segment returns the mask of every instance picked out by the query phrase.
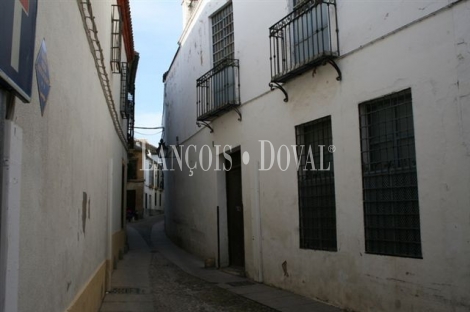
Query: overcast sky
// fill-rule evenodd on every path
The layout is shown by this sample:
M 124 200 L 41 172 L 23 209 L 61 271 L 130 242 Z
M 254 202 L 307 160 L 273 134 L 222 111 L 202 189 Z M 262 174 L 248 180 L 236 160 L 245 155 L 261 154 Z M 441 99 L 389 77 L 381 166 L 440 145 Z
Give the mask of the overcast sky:
M 163 89 L 162 76 L 168 69 L 178 46 L 177 43 L 182 31 L 182 21 L 181 0 L 130 0 L 135 49 L 140 55 L 136 81 L 136 89 L 135 126 L 146 127 L 152 127 L 161 126 L 161 122 L 163 98 Z M 156 146 L 161 137 L 160 130 L 149 130 L 135 129 L 134 138 L 144 138 Z

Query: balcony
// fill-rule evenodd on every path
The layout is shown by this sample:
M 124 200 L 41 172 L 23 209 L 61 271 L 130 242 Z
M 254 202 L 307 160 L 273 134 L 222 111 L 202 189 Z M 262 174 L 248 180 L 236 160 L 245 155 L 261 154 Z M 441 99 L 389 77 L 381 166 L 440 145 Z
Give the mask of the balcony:
M 213 68 L 198 79 L 197 80 L 197 121 L 200 122 L 206 123 L 215 119 L 228 111 L 235 109 L 239 113 L 237 109 L 240 104 L 239 85 L 239 61 L 235 59 L 224 59 Z
M 299 5 L 288 15 L 269 28 L 270 46 L 271 78 L 271 82 L 277 84 L 286 82 L 290 79 L 312 68 L 329 63 L 334 66 L 338 72 L 338 76 L 337 80 L 341 80 L 341 73 L 333 60 L 339 56 L 339 49 L 336 4 L 335 0 L 308 0 Z
M 126 120 L 129 116 L 128 94 L 128 74 L 127 76 L 128 67 L 126 62 L 122 62 L 121 65 L 121 76 L 120 97 L 120 109 L 121 117 Z

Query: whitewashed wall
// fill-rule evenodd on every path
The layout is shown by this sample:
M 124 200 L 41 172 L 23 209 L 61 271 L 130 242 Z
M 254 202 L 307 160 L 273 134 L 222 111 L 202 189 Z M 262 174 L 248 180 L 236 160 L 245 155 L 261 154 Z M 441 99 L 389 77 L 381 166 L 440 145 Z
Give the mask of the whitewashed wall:
M 112 234 L 121 229 L 121 167 L 127 158 L 127 153 L 115 130 L 106 104 L 85 33 L 77 2 L 55 2 L 39 1 L 38 9 L 35 56 L 44 37 L 46 41 L 51 87 L 48 101 L 43 117 L 40 111 L 36 80 L 34 76 L 32 103 L 24 104 L 17 99 L 13 121 L 22 130 L 21 211 L 19 242 L 20 249 L 18 301 L 18 311 L 64 311 L 87 284 L 107 258 L 111 256 L 109 252 Z M 111 22 L 111 0 L 93 3 L 100 39 L 107 61 L 109 61 Z M 113 90 L 117 92 L 114 100 L 119 103 L 119 91 L 112 81 L 119 78 L 110 74 Z M 83 205 L 86 192 L 85 212 Z
M 240 60 L 241 93 L 243 121 L 239 123 L 236 113 L 230 112 L 212 122 L 214 133 L 196 127 L 196 79 L 211 68 L 211 36 L 209 16 L 226 2 L 203 0 L 181 39 L 181 47 L 169 71 L 165 86 L 165 139 L 168 144 L 175 144 L 177 135 L 180 144 L 239 146 L 250 154 L 250 164 L 242 166 L 246 270 L 248 275 L 258 280 L 345 308 L 360 311 L 467 311 L 470 307 L 469 259 L 470 255 L 469 191 L 470 97 L 470 24 L 470 4 L 465 0 L 447 10 L 447 2 L 360 2 L 338 1 L 338 18 L 341 54 L 346 55 L 337 61 L 344 75 L 341 82 L 336 81 L 336 71 L 329 65 L 318 68 L 313 78 L 311 70 L 284 85 L 289 95 L 289 103 L 282 102 L 283 94 L 279 91 L 270 92 L 267 85 L 270 79 L 268 28 L 289 12 L 291 5 L 286 1 L 268 5 L 263 1 L 241 1 L 233 0 L 235 27 L 235 57 Z M 358 103 L 411 87 L 413 103 L 423 259 L 412 259 L 365 254 L 358 107 Z M 297 176 L 293 165 L 285 173 L 277 169 L 257 173 L 257 163 L 261 157 L 259 140 L 270 140 L 276 147 L 295 144 L 294 126 L 329 115 L 332 119 L 333 143 L 337 148 L 334 156 L 338 252 L 329 252 L 299 249 L 299 228 Z M 225 183 L 223 174 L 214 171 L 204 172 L 198 169 L 191 178 L 187 170 L 166 173 L 165 190 L 166 229 L 170 236 L 183 247 L 203 257 L 215 257 L 217 253 L 216 226 L 216 206 L 225 209 Z M 227 263 L 227 230 L 222 226 L 222 264 Z M 281 265 L 286 260 L 289 276 L 285 277 Z M 193 163 L 198 155 L 190 152 L 190 159 Z M 226 224 L 226 216 L 222 214 L 221 225 Z M 261 228 L 258 223 L 258 206 L 261 219 Z M 438 13 L 428 18 L 422 18 L 434 12 Z

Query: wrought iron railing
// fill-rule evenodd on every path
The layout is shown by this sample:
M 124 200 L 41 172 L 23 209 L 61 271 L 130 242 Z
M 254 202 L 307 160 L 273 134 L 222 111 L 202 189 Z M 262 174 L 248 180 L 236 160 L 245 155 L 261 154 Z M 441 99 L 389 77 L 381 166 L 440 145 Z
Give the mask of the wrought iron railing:
M 224 59 L 213 68 L 198 79 L 197 80 L 197 121 L 211 121 L 224 113 L 239 106 L 240 105 L 239 84 L 239 61 L 236 59 Z
M 128 66 L 126 62 L 122 62 L 121 65 L 121 76 L 120 97 L 120 109 L 121 117 L 124 119 L 128 118 L 129 113 L 128 110 L 129 107 L 128 102 Z
M 313 67 L 339 56 L 339 46 L 336 7 L 336 0 L 307 0 L 295 8 L 292 12 L 275 24 L 269 28 L 270 46 L 271 76 L 271 82 L 283 83 L 295 76 L 300 74 Z
M 134 116 L 134 104 L 135 104 L 133 99 L 129 99 L 128 104 L 128 113 L 127 136 L 128 146 L 133 149 L 134 141 L 134 125 L 135 121 Z
M 127 62 L 121 62 L 121 75 L 120 98 L 120 107 L 121 117 L 128 120 L 127 125 L 127 139 L 129 148 L 133 148 L 134 138 L 134 121 L 135 123 L 134 115 L 134 111 L 135 107 L 133 89 L 129 84 L 129 80 L 132 79 L 131 70 Z

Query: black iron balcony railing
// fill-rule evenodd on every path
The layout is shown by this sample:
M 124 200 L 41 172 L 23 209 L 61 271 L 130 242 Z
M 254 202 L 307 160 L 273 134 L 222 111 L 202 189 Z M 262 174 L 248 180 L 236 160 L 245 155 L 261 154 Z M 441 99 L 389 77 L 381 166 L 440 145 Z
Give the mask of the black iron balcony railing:
M 284 83 L 291 78 L 302 73 L 311 68 L 317 66 L 333 59 L 339 55 L 339 49 L 336 4 L 335 0 L 307 0 L 295 8 L 294 11 L 269 28 L 270 40 L 271 82 L 278 83 Z M 333 63 L 338 72 L 340 74 L 339 70 L 336 65 Z
M 121 65 L 121 76 L 120 97 L 120 108 L 121 116 L 123 119 L 127 119 L 129 114 L 128 109 L 128 65 L 126 62 L 122 62 Z
M 135 103 L 134 101 L 133 96 L 128 99 L 128 113 L 127 117 L 128 121 L 127 128 L 127 136 L 129 147 L 129 148 L 133 148 L 134 144 L 134 132 L 135 116 L 134 118 L 135 110 Z
M 213 68 L 198 79 L 197 80 L 197 121 L 211 121 L 228 111 L 237 108 L 240 104 L 239 85 L 239 61 L 236 59 L 224 59 Z

